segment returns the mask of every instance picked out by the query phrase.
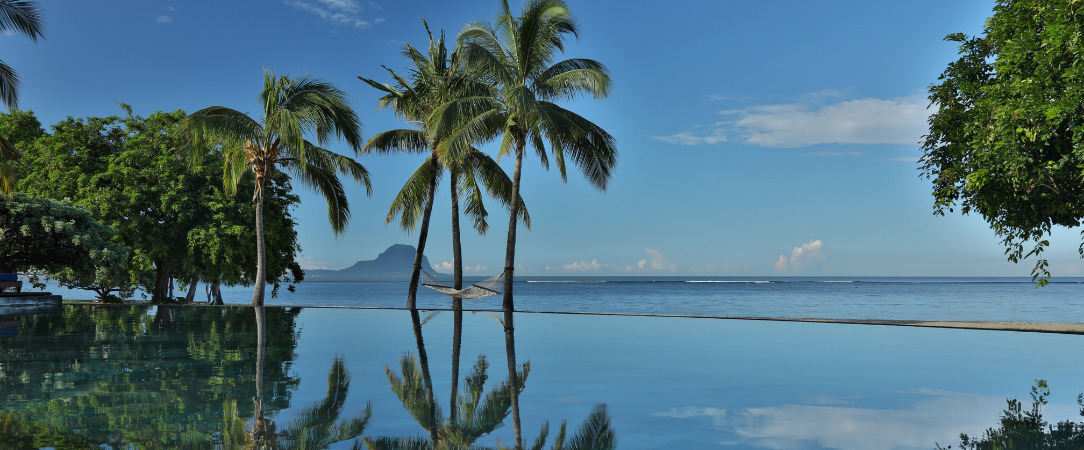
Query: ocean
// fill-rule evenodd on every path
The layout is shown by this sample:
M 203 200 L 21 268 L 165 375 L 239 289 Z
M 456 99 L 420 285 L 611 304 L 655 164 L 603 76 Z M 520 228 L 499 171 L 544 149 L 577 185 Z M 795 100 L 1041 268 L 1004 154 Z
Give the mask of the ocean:
M 914 320 L 1047 322 L 1084 323 L 1084 278 L 1058 278 L 1040 289 L 1028 278 L 804 278 L 756 277 L 574 278 L 534 277 L 515 281 L 515 308 L 522 311 L 744 317 Z M 267 305 L 315 306 L 319 307 L 338 306 L 374 308 L 405 308 L 408 283 L 404 281 L 365 281 L 361 282 L 302 282 L 293 293 L 282 289 L 277 298 L 267 298 Z M 425 309 L 450 309 L 450 297 L 422 287 L 418 295 L 418 307 Z M 464 308 L 472 310 L 500 310 L 501 295 L 476 300 L 464 300 Z M 232 287 L 222 290 L 227 303 L 248 304 L 252 288 Z M 197 299 L 202 299 L 203 287 L 198 287 Z

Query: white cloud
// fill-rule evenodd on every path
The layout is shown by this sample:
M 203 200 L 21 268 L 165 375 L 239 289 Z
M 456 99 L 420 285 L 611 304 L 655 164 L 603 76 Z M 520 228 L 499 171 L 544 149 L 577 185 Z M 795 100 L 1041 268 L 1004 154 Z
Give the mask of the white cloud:
M 450 272 L 454 270 L 454 263 L 451 261 L 444 261 L 432 266 L 435 271 Z M 464 272 L 484 272 L 487 270 L 487 266 L 482 265 L 478 265 L 472 266 L 466 265 L 462 268 Z
M 710 407 L 677 407 L 654 415 L 682 419 L 710 418 L 713 427 L 737 436 L 736 446 L 781 449 L 824 448 L 842 449 L 899 448 L 932 448 L 935 442 L 944 445 L 957 443 L 961 432 L 974 436 L 996 423 L 999 413 L 1005 406 L 1005 399 L 975 394 L 926 391 L 917 393 L 927 395 L 901 409 L 882 409 L 842 406 L 838 405 L 852 399 L 842 399 L 832 406 L 789 404 L 775 406 L 729 410 Z M 1049 418 L 1075 416 L 1073 405 L 1047 405 L 1044 415 Z
M 774 267 L 776 271 L 781 273 L 786 271 L 787 267 L 787 258 L 782 253 L 774 264 Z
M 703 145 L 711 145 L 727 141 L 726 131 L 720 128 L 717 128 L 709 134 L 705 135 L 696 135 L 688 132 L 684 132 L 663 136 L 649 136 L 652 138 L 664 142 L 674 144 L 690 146 Z
M 794 247 L 789 258 L 781 254 L 774 264 L 775 270 L 780 273 L 791 271 L 798 272 L 807 269 L 816 262 L 825 261 L 827 258 L 823 250 L 823 243 L 820 239 L 810 241 L 809 243 Z
M 177 10 L 171 6 L 167 6 L 162 9 L 167 12 L 166 14 L 162 14 L 156 17 L 155 21 L 161 23 L 171 23 L 173 20 L 172 13 Z
M 737 141 L 756 146 L 774 148 L 800 148 L 823 144 L 882 144 L 917 145 L 927 130 L 927 119 L 932 111 L 927 109 L 928 101 L 924 95 L 917 95 L 886 99 L 867 97 L 839 101 L 839 92 L 830 91 L 806 95 L 807 101 L 755 106 L 748 108 L 719 111 L 726 116 L 734 116 L 730 120 L 714 125 L 710 133 L 679 132 L 671 135 L 651 137 L 660 141 L 684 145 L 709 145 L 732 141 Z M 710 100 L 725 100 L 724 96 L 709 96 Z
M 376 19 L 372 22 L 361 17 L 361 13 L 366 10 L 355 0 L 286 0 L 284 3 L 296 9 L 314 14 L 335 25 L 343 25 L 358 28 L 368 28 L 374 23 L 384 22 L 383 18 Z M 379 5 L 370 2 L 368 8 L 379 10 Z
M 819 144 L 917 144 L 926 130 L 928 115 L 927 100 L 924 96 L 917 95 L 890 99 L 868 98 L 854 99 L 819 107 L 806 104 L 785 104 L 758 106 L 741 112 L 733 126 L 743 136 L 746 143 L 765 147 L 782 148 L 806 147 Z
M 585 261 L 574 262 L 574 263 L 564 265 L 563 268 L 566 271 L 596 271 L 600 270 L 603 266 L 598 263 L 596 259 L 589 262 Z
M 852 156 L 856 157 L 864 155 L 864 152 L 850 151 L 845 151 L 833 152 L 824 151 L 820 152 L 803 153 L 799 156 L 823 157 L 829 157 Z

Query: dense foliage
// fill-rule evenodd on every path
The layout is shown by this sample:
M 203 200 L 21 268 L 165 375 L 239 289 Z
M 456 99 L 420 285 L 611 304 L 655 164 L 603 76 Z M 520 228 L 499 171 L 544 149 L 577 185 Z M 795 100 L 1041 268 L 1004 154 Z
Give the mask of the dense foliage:
M 1042 253 L 1049 244 L 1047 237 L 1055 226 L 1076 227 L 1084 216 L 1084 53 L 1084 10 L 1079 2 L 1067 0 L 999 0 L 980 37 L 951 34 L 945 39 L 959 44 L 960 58 L 947 66 L 938 83 L 929 88 L 931 104 L 938 109 L 929 119 L 929 134 L 925 137 L 921 171 L 932 181 L 935 213 L 940 214 L 958 207 L 965 214 L 973 211 L 981 214 L 1004 243 L 1009 260 L 1015 262 L 1031 256 L 1038 258 L 1032 274 L 1044 285 L 1050 274 Z M 1084 257 L 1084 244 L 1079 250 Z
M 21 194 L 15 194 L 10 198 L 0 197 L 0 272 L 44 272 L 65 286 L 95 291 L 100 299 L 105 299 L 111 292 L 120 291 L 123 296 L 131 296 L 129 275 L 127 269 L 129 248 L 114 240 L 115 230 L 94 220 L 89 212 L 66 201 L 62 202 L 46 199 L 33 199 Z
M 184 111 L 157 112 L 147 117 L 136 116 L 124 105 L 126 117 L 67 119 L 51 127 L 51 133 L 41 132 L 39 122 L 28 112 L 0 116 L 0 131 L 12 130 L 12 136 L 20 136 L 24 153 L 18 190 L 31 195 L 71 201 L 89 210 L 97 220 L 117 229 L 119 240 L 133 249 L 129 266 L 131 276 L 157 301 L 168 299 L 171 278 L 229 284 L 252 284 L 255 279 L 255 264 L 246 252 L 255 252 L 255 242 L 247 234 L 255 209 L 247 197 L 226 195 L 220 183 L 224 160 L 207 154 L 199 167 L 191 168 L 180 151 L 188 144 L 179 136 L 178 123 L 185 115 Z M 290 194 L 288 180 L 280 177 L 270 181 L 268 201 L 276 207 L 268 216 L 268 234 L 275 243 L 271 258 L 269 279 L 277 286 L 279 281 L 296 282 L 303 277 L 296 260 L 298 246 L 290 209 L 299 199 Z M 241 178 L 240 183 L 252 186 L 252 176 Z
M 242 112 L 222 106 L 204 108 L 184 118 L 180 132 L 189 148 L 191 160 L 198 163 L 208 150 L 216 150 L 214 154 L 224 160 L 224 183 L 229 194 L 235 192 L 245 173 L 250 171 L 256 177 L 252 189 L 255 207 L 256 274 L 252 306 L 264 305 L 264 280 L 274 279 L 268 271 L 267 238 L 264 220 L 266 187 L 276 176 L 285 177 L 289 175 L 323 196 L 327 202 L 329 223 L 335 233 L 343 233 L 350 217 L 349 203 L 338 175 L 345 175 L 366 187 L 367 193 L 372 194 L 368 171 L 353 159 L 322 148 L 333 137 L 343 138 L 356 152 L 361 146 L 360 121 L 347 102 L 346 94 L 329 83 L 306 76 L 280 76 L 266 70 L 263 89 L 260 94 L 263 117 L 259 121 Z M 306 134 L 315 136 L 315 144 L 306 139 Z

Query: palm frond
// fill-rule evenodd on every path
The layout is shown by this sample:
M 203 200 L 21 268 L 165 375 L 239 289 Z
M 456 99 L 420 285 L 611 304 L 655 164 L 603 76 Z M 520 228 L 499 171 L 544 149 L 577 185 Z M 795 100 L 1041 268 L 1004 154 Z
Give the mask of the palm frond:
M 409 129 L 397 129 L 383 132 L 376 135 L 369 139 L 361 150 L 361 153 L 369 153 L 386 154 L 395 152 L 402 153 L 426 153 L 431 152 L 427 134 L 423 130 Z
M 44 24 L 40 10 L 35 2 L 26 0 L 0 0 L 0 30 L 5 32 L 16 31 L 27 36 L 34 41 L 43 36 Z
M 281 140 L 287 147 L 296 152 L 304 152 L 304 135 L 311 133 L 315 135 L 317 143 L 322 146 L 327 144 L 332 136 L 343 139 L 356 153 L 362 146 L 360 119 L 349 105 L 347 94 L 330 83 L 304 75 L 276 77 L 270 70 L 265 73 L 265 87 L 261 95 L 261 99 L 264 106 L 265 121 L 264 126 L 269 135 Z
M 605 98 L 610 94 L 612 83 L 605 66 L 595 60 L 587 59 L 569 59 L 557 63 L 545 70 L 535 82 L 534 87 L 539 97 L 551 101 L 572 99 L 582 93 L 593 95 L 597 99 Z
M 392 391 L 400 400 L 404 407 L 421 427 L 428 431 L 432 430 L 442 421 L 439 404 L 430 405 L 426 399 L 423 375 L 416 357 L 411 354 L 406 354 L 400 360 L 400 371 L 402 377 L 395 374 L 390 368 L 386 368 L 386 372 Z M 430 415 L 430 407 L 434 412 Z
M 618 156 L 615 139 L 601 127 L 571 111 L 552 103 L 542 102 L 544 107 L 540 109 L 542 118 L 539 122 L 552 148 L 556 149 L 564 156 L 565 152 L 580 169 L 591 184 L 601 190 L 605 190 Z
M 0 60 L 0 100 L 11 110 L 18 110 L 18 91 L 20 84 L 20 80 L 17 73 L 6 63 Z
M 300 179 L 302 183 L 323 196 L 328 206 L 328 217 L 333 231 L 337 234 L 343 233 L 350 217 L 349 203 L 338 175 L 343 174 L 349 176 L 366 187 L 367 193 L 371 195 L 371 185 L 368 172 L 363 166 L 352 159 L 308 143 L 304 142 L 306 150 L 303 155 L 304 161 L 286 165 L 286 170 L 295 178 Z
M 542 450 L 548 438 L 549 428 L 549 424 L 546 420 L 541 427 L 540 433 L 531 448 L 531 450 Z
M 567 445 L 567 450 L 612 450 L 616 448 L 616 435 L 612 427 L 610 418 L 605 404 L 599 404 L 594 407 L 589 415 L 580 426 Z
M 510 207 L 512 195 L 512 180 L 508 175 L 492 157 L 480 151 L 476 151 L 471 154 L 472 163 L 470 167 L 473 172 L 481 181 L 488 195 L 498 200 L 506 209 Z M 531 224 L 529 213 L 523 198 L 519 196 L 518 203 L 518 214 L 522 223 L 530 230 Z
M 396 216 L 400 217 L 400 227 L 405 230 L 410 231 L 414 230 L 421 219 L 424 209 L 424 203 L 427 196 L 430 184 L 437 185 L 443 173 L 433 161 L 433 156 L 429 156 L 414 172 L 392 202 L 387 215 L 385 224 L 390 224 Z

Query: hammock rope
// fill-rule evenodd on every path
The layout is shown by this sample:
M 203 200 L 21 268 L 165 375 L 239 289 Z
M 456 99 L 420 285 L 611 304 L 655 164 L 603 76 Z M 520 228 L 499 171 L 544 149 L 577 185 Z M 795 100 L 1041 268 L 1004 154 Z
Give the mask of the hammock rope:
M 458 290 L 451 286 L 449 286 L 427 270 L 422 269 L 425 280 L 422 285 L 441 293 L 454 297 L 464 299 L 477 299 L 501 293 L 500 289 L 503 282 L 504 273 L 483 280 L 462 289 Z

